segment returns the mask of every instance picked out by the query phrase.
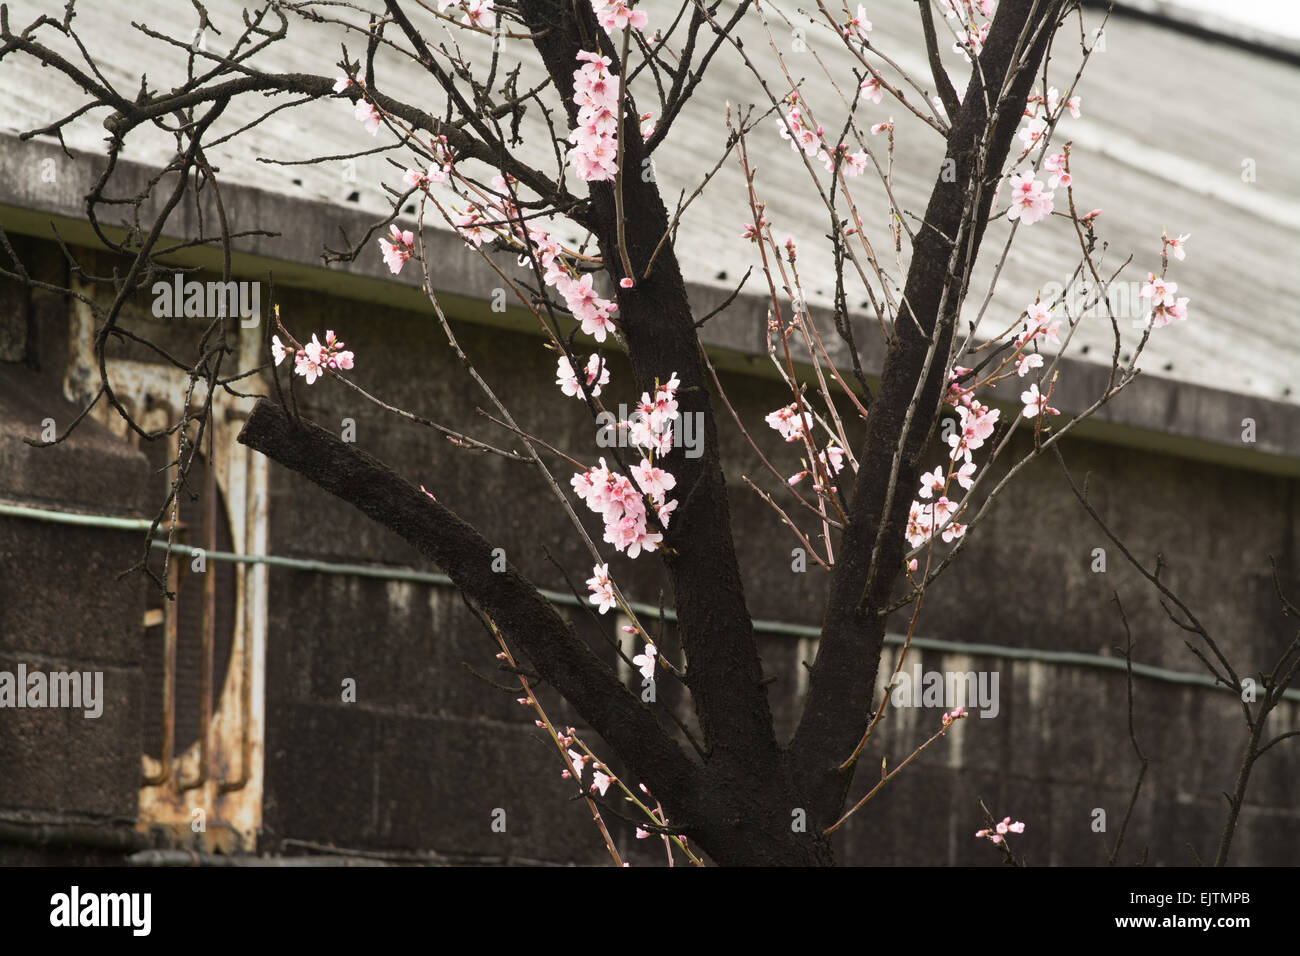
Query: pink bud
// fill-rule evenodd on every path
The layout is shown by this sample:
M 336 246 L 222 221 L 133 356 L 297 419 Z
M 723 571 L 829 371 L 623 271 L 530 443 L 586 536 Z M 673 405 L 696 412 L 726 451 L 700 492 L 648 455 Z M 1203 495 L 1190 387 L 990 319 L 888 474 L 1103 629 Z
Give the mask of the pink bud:
M 620 288 L 628 289 L 633 288 L 635 284 L 633 279 L 630 277 L 625 277 L 620 280 Z

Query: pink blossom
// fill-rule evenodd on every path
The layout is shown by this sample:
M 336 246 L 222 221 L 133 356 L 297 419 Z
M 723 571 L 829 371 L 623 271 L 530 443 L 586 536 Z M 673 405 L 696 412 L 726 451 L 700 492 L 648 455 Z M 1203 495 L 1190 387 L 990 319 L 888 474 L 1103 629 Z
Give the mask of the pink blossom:
M 609 58 L 581 50 L 576 57 L 583 64 L 574 74 L 574 102 L 579 108 L 576 126 L 569 138 L 575 147 L 572 158 L 577 175 L 585 181 L 611 181 L 617 176 L 617 113 L 619 106 L 619 78 L 608 72 Z
M 910 547 L 917 547 L 929 539 L 933 528 L 934 520 L 931 507 L 914 500 L 910 506 L 907 524 L 905 530 L 905 535 Z
M 950 457 L 953 461 L 962 456 L 969 462 L 973 450 L 979 449 L 992 434 L 996 423 L 1000 415 L 1000 411 L 991 409 L 977 401 L 972 399 L 968 405 L 957 405 L 955 409 L 960 423 L 960 432 L 948 435 L 947 442 L 951 448 Z
M 892 120 L 880 123 L 871 126 L 870 131 L 872 135 L 877 135 L 893 128 L 893 123 Z
M 676 485 L 675 477 L 662 469 L 652 465 L 649 461 L 643 459 L 640 465 L 631 466 L 631 473 L 639 488 L 653 499 L 660 501 L 666 499 L 666 493 Z
M 610 32 L 627 29 L 629 26 L 638 31 L 644 31 L 648 22 L 647 14 L 642 11 L 630 9 L 625 0 L 591 0 L 593 9 L 602 28 Z
M 470 26 L 482 29 L 490 29 L 496 25 L 496 19 L 494 8 L 494 0 L 464 0 L 465 17 L 463 22 Z
M 1146 317 L 1145 322 L 1152 328 L 1159 328 L 1169 324 L 1173 320 L 1185 321 L 1187 317 L 1187 309 L 1188 297 L 1176 297 L 1177 284 L 1155 276 L 1149 272 L 1146 283 L 1139 292 L 1140 298 L 1150 298 L 1152 302 L 1152 309 Z
M 273 335 L 271 348 L 276 366 L 280 365 L 286 355 L 293 355 L 297 353 L 292 349 L 286 349 L 279 339 L 278 335 Z
M 295 356 L 296 365 L 295 370 L 296 374 L 303 376 L 309 385 L 314 383 L 316 379 L 324 374 L 321 363 L 321 346 L 315 334 L 313 334 L 313 341 L 307 344 Z
M 333 86 L 333 92 L 337 94 L 345 91 L 353 82 L 348 76 L 339 76 L 336 80 Z
M 984 22 L 977 28 L 973 30 L 967 29 L 965 37 L 973 51 L 978 56 L 981 52 L 984 44 L 987 40 L 991 22 Z M 953 44 L 953 50 L 962 54 L 964 59 L 970 62 L 970 57 L 960 38 Z
M 943 542 L 950 542 L 964 535 L 968 527 L 955 521 L 950 521 L 944 528 L 941 534 Z
M 1050 308 L 1042 302 L 1036 302 L 1029 305 L 1026 310 L 1027 319 L 1025 327 L 1021 334 L 1016 337 L 1015 344 L 1017 348 L 1023 347 L 1026 343 L 1040 336 L 1054 344 L 1060 345 L 1059 333 L 1060 321 L 1050 321 Z
M 826 472 L 833 477 L 840 472 L 845 454 L 843 449 L 833 443 L 828 445 L 824 451 L 818 453 L 818 458 Z
M 403 175 L 403 183 L 409 188 L 418 188 L 428 184 L 445 182 L 447 171 L 450 167 L 442 167 L 435 165 L 423 171 L 413 168 L 408 168 Z
M 1051 174 L 1048 180 L 1048 189 L 1054 189 L 1058 187 L 1069 188 L 1072 183 L 1072 176 L 1065 169 L 1065 153 L 1059 153 L 1048 156 L 1044 162 L 1044 169 Z
M 788 442 L 796 441 L 804 435 L 806 430 L 812 427 L 813 421 L 811 417 L 807 412 L 799 413 L 797 405 L 793 403 L 766 415 L 765 420 L 767 424 L 780 432 L 784 439 Z
M 1073 119 L 1077 119 L 1081 117 L 1081 96 L 1075 95 L 1069 98 L 1066 103 L 1067 108 Z
M 788 117 L 784 119 L 777 118 L 778 130 L 782 138 L 790 142 L 792 150 L 802 150 L 807 156 L 816 156 L 822 147 L 823 128 L 819 126 L 814 129 L 805 124 L 802 111 L 798 104 L 797 94 L 792 94 L 788 99 L 790 106 Z
M 867 19 L 864 6 L 859 3 L 856 16 L 851 16 L 844 29 L 844 35 L 851 38 L 855 35 L 863 41 L 867 40 L 866 34 L 872 30 L 872 22 Z
M 1164 247 L 1171 252 L 1175 258 L 1181 261 L 1185 259 L 1185 252 L 1184 245 L 1186 240 L 1190 238 L 1190 234 L 1183 234 L 1175 238 L 1171 238 L 1166 233 L 1162 237 Z
M 879 104 L 882 102 L 884 91 L 879 80 L 874 74 L 864 79 L 860 85 L 860 97 L 864 99 L 868 99 L 875 104 Z
M 657 654 L 657 648 L 651 643 L 646 643 L 644 653 L 633 657 L 632 663 L 639 668 L 641 674 L 644 680 L 648 680 L 652 679 L 654 675 L 655 661 Z
M 367 131 L 373 136 L 377 134 L 381 124 L 381 115 L 375 105 L 363 98 L 357 101 L 354 113 L 356 119 L 364 124 Z
M 574 767 L 578 777 L 581 778 L 585 763 L 588 759 L 587 755 L 571 749 L 567 749 L 567 754 Z
M 452 223 L 461 237 L 469 248 L 479 248 L 486 239 L 491 236 L 491 230 L 483 224 L 488 221 L 479 206 L 473 203 L 467 213 L 457 213 L 452 216 Z
M 921 498 L 926 499 L 930 499 L 935 491 L 942 489 L 945 483 L 945 478 L 941 468 L 937 467 L 931 472 L 922 474 L 921 479 L 921 488 L 918 493 Z
M 402 231 L 395 223 L 389 226 L 391 239 L 379 238 L 379 242 L 384 260 L 394 275 L 400 272 L 405 262 L 411 258 L 414 252 L 414 234 L 410 231 Z
M 1016 362 L 1017 376 L 1022 377 L 1028 373 L 1031 369 L 1040 368 L 1043 364 L 1043 357 L 1039 352 L 1023 354 Z
M 589 790 L 598 791 L 601 796 L 605 796 L 608 787 L 611 781 L 611 777 L 599 770 L 593 772 L 593 781 Z
M 1026 226 L 1038 222 L 1053 211 L 1053 195 L 1052 191 L 1044 192 L 1042 184 L 1034 179 L 1032 170 L 1011 176 L 1010 180 L 1012 188 L 1012 201 L 1007 213 L 1008 220 L 1022 220 Z
M 587 580 L 587 586 L 592 593 L 589 599 L 591 603 L 599 606 L 599 613 L 603 614 L 616 604 L 616 600 L 608 573 L 608 564 L 600 564 L 593 567 L 593 577 Z
M 657 516 L 660 523 L 664 528 L 668 527 L 671 513 L 675 510 L 678 504 L 678 500 L 673 500 L 657 506 L 656 511 Z
M 593 396 L 599 396 L 603 385 L 608 383 L 610 375 L 608 368 L 602 361 L 599 355 L 592 353 L 584 370 L 584 378 Z M 556 384 L 560 386 L 565 395 L 582 399 L 583 395 L 577 376 L 573 371 L 568 358 L 561 356 L 557 363 L 557 375 Z
M 1018 135 L 1025 149 L 1029 149 L 1033 147 L 1047 130 L 1047 122 L 1041 118 L 1034 118 L 1019 131 Z
M 343 350 L 344 343 L 336 337 L 332 330 L 327 330 L 325 344 L 322 348 L 321 357 L 325 366 L 334 369 L 353 369 L 354 357 L 352 352 Z
M 1022 413 L 1025 418 L 1035 418 L 1044 414 L 1059 415 L 1059 411 L 1047 405 L 1047 396 L 1040 394 L 1037 384 L 1033 382 L 1027 391 L 1022 392 L 1020 398 L 1024 406 Z

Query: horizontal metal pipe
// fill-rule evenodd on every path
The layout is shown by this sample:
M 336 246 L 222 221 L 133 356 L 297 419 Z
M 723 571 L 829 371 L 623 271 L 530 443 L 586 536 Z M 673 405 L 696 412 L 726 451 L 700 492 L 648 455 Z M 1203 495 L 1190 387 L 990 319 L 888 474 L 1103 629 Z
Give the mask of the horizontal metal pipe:
M 1057 651 L 981 643 L 968 643 L 916 636 L 911 639 L 911 647 L 937 652 L 1064 665 L 1125 672 L 1128 666 L 1122 658 L 1067 651 Z M 265 555 L 248 555 L 212 551 L 205 554 L 206 560 L 266 565 L 316 573 L 375 578 L 450 587 L 454 584 L 447 575 L 404 568 L 392 568 Z M 88 515 L 0 502 L 0 514 L 30 519 L 122 530 L 148 530 L 153 522 L 147 520 Z M 1132 666 L 1134 675 L 1179 685 L 1204 687 L 1232 692 L 1207 674 L 1175 670 L 1135 662 Z M 758 633 L 816 639 L 821 630 L 815 626 L 779 621 L 755 619 L 752 624 Z M 539 593 L 554 603 L 569 606 L 585 606 L 583 601 L 569 593 L 538 588 Z M 635 613 L 658 617 L 659 609 L 656 605 L 634 601 L 629 602 Z M 155 540 L 152 547 L 189 555 L 192 547 Z M 901 646 L 907 638 L 899 634 L 886 634 L 886 645 Z M 1283 700 L 1300 702 L 1300 689 L 1290 689 L 1283 694 Z M 675 612 L 665 608 L 663 618 L 671 622 L 678 620 Z

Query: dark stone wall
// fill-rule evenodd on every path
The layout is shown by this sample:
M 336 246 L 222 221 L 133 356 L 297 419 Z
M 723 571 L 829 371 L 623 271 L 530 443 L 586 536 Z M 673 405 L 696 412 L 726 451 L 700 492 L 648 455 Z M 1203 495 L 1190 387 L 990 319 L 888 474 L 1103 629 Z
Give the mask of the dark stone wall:
M 89 719 L 80 708 L 0 708 L 0 817 L 16 835 L 27 822 L 130 830 L 136 815 L 141 772 L 142 673 L 144 582 L 138 575 L 122 580 L 118 575 L 139 558 L 140 534 L 61 525 L 0 515 L 0 670 L 16 675 L 20 662 L 31 671 L 102 672 L 102 716 Z M 0 496 L 10 501 L 42 508 L 133 516 L 144 514 L 145 458 L 92 421 L 84 424 L 66 443 L 39 450 L 22 443 L 22 436 L 39 436 L 42 418 L 52 417 L 63 428 L 79 410 L 45 387 L 30 370 L 0 364 Z M 0 838 L 0 862 L 21 862 L 24 851 L 7 848 Z
M 484 861 L 598 863 L 609 859 L 584 803 L 573 799 L 554 748 L 504 686 L 491 638 L 452 589 L 427 584 L 272 568 L 266 672 L 265 790 L 260 850 L 295 854 L 306 843 Z M 1114 843 L 1139 765 L 1128 736 L 1126 680 L 1120 671 L 913 648 L 908 669 L 996 672 L 1000 678 L 999 717 L 962 721 L 884 789 L 843 831 L 839 854 L 847 863 L 994 864 L 999 855 L 972 836 L 984 823 L 980 804 L 1029 824 L 1016 849 L 1032 863 L 1103 864 Z M 132 815 L 139 769 L 141 583 L 113 577 L 134 560 L 139 538 L 0 519 L 0 668 L 16 653 L 62 654 L 120 670 L 118 719 L 0 732 L 0 808 Z M 1113 655 L 1125 638 L 1113 594 L 1122 599 L 1140 662 L 1192 673 L 1200 668 L 1157 598 L 1075 501 L 1051 457 L 1029 464 L 996 501 L 964 553 L 926 597 L 915 634 L 956 642 Z M 1298 594 L 1296 480 L 1072 437 L 1062 447 L 1077 480 L 1090 473 L 1090 499 L 1148 566 L 1162 553 L 1165 579 L 1192 607 L 1240 672 L 1258 674 L 1289 635 L 1269 575 L 1270 554 L 1290 595 Z M 592 563 L 545 484 L 528 466 L 457 448 L 429 429 L 398 420 L 333 382 L 307 386 L 292 384 L 302 414 L 334 431 L 353 419 L 356 442 L 470 520 L 539 586 L 582 594 Z M 1222 691 L 1137 677 L 1133 697 L 1135 733 L 1151 764 L 1120 859 L 1174 864 L 1212 857 L 1245 735 L 1239 703 Z M 493 410 L 459 367 L 433 316 L 283 287 L 277 291 L 284 321 L 299 336 L 333 328 L 357 354 L 356 382 L 392 403 L 507 448 L 521 444 L 475 410 Z M 779 486 L 719 406 L 734 525 L 752 616 L 816 627 L 825 590 L 826 572 L 790 570 L 795 540 L 741 477 L 773 490 Z M 87 429 L 86 448 L 39 452 L 10 440 L 34 408 L 9 404 L 0 425 L 0 483 L 5 497 L 23 494 L 92 511 L 151 512 L 155 504 L 128 490 L 144 458 L 102 430 Z M 584 407 L 554 387 L 555 357 L 537 337 L 457 323 L 459 341 L 524 429 L 589 464 L 600 454 Z M 436 571 L 403 542 L 295 475 L 271 465 L 268 551 L 275 555 Z M 1293 796 L 1300 751 L 1288 741 L 1259 763 L 1231 858 L 1236 863 L 1293 863 L 1300 858 L 1300 814 Z M 778 732 L 793 732 L 813 642 L 797 635 L 762 633 L 760 645 Z M 798 452 L 763 424 L 763 415 L 788 401 L 778 381 L 724 371 L 724 385 L 753 438 L 783 475 L 799 470 Z M 855 796 L 865 793 L 882 758 L 895 767 L 939 726 L 939 708 L 890 708 L 865 753 Z M 50 394 L 57 379 L 67 305 L 36 300 L 40 373 L 22 363 L 0 364 L 0 399 L 24 403 L 29 374 Z M 655 560 L 618 558 L 610 566 L 633 599 L 672 604 Z M 568 605 L 561 610 L 613 661 L 618 622 Z M 607 814 L 615 839 L 634 862 L 662 862 L 662 846 L 634 839 L 632 825 Z M 611 353 L 607 406 L 635 400 L 626 363 Z M 688 700 L 671 682 L 660 681 L 660 701 L 693 729 Z M 543 688 L 540 698 L 555 724 L 576 723 L 573 711 Z M 1300 728 L 1300 706 L 1286 703 L 1271 732 Z M 579 512 L 606 557 L 597 516 Z M 1105 548 L 1106 573 L 1093 572 L 1094 548 Z M 506 810 L 506 833 L 491 828 L 495 809 Z M 660 650 L 681 656 L 668 626 Z M 348 678 L 356 681 L 356 702 L 341 699 Z M 1098 809 L 1106 811 L 1106 832 L 1093 831 Z M 1030 448 L 1022 435 L 1004 461 Z M 564 488 L 573 468 L 554 463 Z M 587 742 L 619 769 L 597 738 Z M 890 630 L 907 629 L 901 611 Z
M 454 592 L 434 587 L 274 572 L 267 753 L 287 757 L 268 761 L 267 829 L 286 836 L 327 833 L 367 846 L 428 846 L 448 852 L 576 861 L 600 860 L 602 849 L 581 803 L 569 804 L 557 760 L 523 708 L 470 673 L 492 674 L 494 647 Z M 995 863 L 996 855 L 972 835 L 984 823 L 978 800 L 1030 823 L 1023 849 L 1033 863 L 1105 863 L 1138 772 L 1128 735 L 1126 681 L 1122 672 L 912 650 L 907 661 L 929 670 L 996 671 L 1000 678 L 1000 717 L 968 720 L 909 767 L 844 831 L 843 859 L 865 863 Z M 1125 640 L 1113 595 L 1119 592 L 1141 662 L 1193 673 L 1200 668 L 1153 592 L 1083 511 L 1050 455 L 1028 465 L 995 503 L 967 549 L 927 597 L 915 633 L 944 640 L 1111 655 Z M 1287 635 L 1267 563 L 1273 554 L 1289 593 L 1298 593 L 1296 481 L 1077 439 L 1065 441 L 1065 457 L 1078 482 L 1090 473 L 1090 500 L 1148 566 L 1163 552 L 1163 579 L 1183 596 L 1242 673 L 1259 672 Z M 340 388 L 305 388 L 295 383 L 304 414 L 333 429 L 354 418 L 358 446 L 383 459 L 473 522 L 540 586 L 569 590 L 555 558 L 581 592 L 591 563 L 544 484 L 525 466 L 451 447 L 435 433 L 397 420 Z M 1221 691 L 1138 678 L 1134 686 L 1135 732 L 1151 763 L 1121 859 L 1190 864 L 1187 842 L 1211 859 L 1245 735 L 1239 704 Z M 336 328 L 358 355 L 356 381 L 395 404 L 511 448 L 519 445 L 474 412 L 488 402 L 467 382 L 430 317 L 375 310 L 289 291 L 281 308 L 295 330 Z M 827 574 L 791 572 L 792 537 L 741 477 L 773 490 L 775 481 L 728 418 L 722 426 L 732 508 L 750 607 L 755 618 L 817 625 Z M 456 330 L 462 345 L 522 427 L 581 460 L 595 461 L 594 430 L 582 406 L 552 386 L 554 359 L 537 339 L 463 325 Z M 425 567 L 403 543 L 291 473 L 272 470 L 273 552 Z M 1282 744 L 1258 764 L 1232 859 L 1262 863 L 1300 860 L 1300 815 L 1285 785 L 1300 769 L 1296 748 Z M 770 380 L 724 373 L 724 384 L 756 443 L 784 474 L 799 470 L 798 455 L 761 421 L 786 398 Z M 779 733 L 788 737 L 797 721 L 802 667 L 815 649 L 799 637 L 763 635 L 761 646 Z M 890 709 L 862 764 L 899 763 L 937 727 L 940 711 Z M 633 598 L 655 604 L 666 583 L 653 561 L 615 558 L 610 565 Z M 607 404 L 634 400 L 627 367 L 614 355 Z M 507 836 L 489 831 L 490 810 L 501 805 L 524 818 Z M 1273 732 L 1294 728 L 1299 707 L 1284 703 Z M 340 702 L 340 682 L 357 677 L 360 702 Z M 661 701 L 690 723 L 689 704 L 671 692 Z M 1031 447 L 1027 432 L 1003 458 L 1009 464 Z M 335 742 L 329 750 L 304 747 L 304 733 Z M 1094 548 L 1105 548 L 1106 573 L 1093 573 Z M 600 543 L 599 519 L 583 513 L 590 535 Z M 1106 812 L 1106 833 L 1094 832 L 1098 808 Z M 573 468 L 560 464 L 556 474 L 563 486 Z

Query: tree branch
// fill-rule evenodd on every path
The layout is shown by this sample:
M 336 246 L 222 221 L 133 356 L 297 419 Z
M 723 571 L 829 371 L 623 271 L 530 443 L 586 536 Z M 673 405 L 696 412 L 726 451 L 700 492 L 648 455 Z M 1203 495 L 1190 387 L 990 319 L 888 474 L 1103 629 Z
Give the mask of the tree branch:
M 530 582 L 509 565 L 504 573 L 492 571 L 492 546 L 472 526 L 375 459 L 307 420 L 294 421 L 284 408 L 263 398 L 255 405 L 237 441 L 300 474 L 406 540 L 443 570 L 470 601 L 496 624 L 502 633 L 524 652 L 532 665 L 625 760 L 666 806 L 672 819 L 690 819 L 698 765 L 691 762 L 648 707 L 623 685 Z

